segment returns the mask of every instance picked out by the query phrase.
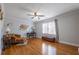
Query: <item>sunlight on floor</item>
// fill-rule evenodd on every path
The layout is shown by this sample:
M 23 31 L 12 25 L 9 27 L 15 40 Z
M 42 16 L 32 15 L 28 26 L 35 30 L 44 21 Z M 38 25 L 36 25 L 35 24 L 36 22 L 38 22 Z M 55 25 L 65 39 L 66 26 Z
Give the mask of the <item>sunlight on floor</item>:
M 51 46 L 44 43 L 42 45 L 42 54 L 45 55 L 45 54 L 50 55 L 56 55 L 56 48 L 52 47 Z

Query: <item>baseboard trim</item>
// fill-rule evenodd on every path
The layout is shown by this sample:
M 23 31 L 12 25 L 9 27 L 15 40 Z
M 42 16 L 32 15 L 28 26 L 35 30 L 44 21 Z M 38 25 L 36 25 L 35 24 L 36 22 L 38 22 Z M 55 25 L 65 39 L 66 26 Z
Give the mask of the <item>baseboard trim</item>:
M 60 41 L 58 42 L 61 43 L 66 44 L 74 46 L 79 47 L 79 45 L 77 44 L 72 43 L 68 42 Z

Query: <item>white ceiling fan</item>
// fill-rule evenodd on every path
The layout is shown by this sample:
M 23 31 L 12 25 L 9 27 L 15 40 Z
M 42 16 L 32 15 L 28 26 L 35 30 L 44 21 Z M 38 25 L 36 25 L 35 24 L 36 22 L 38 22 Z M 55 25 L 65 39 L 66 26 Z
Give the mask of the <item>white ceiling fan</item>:
M 45 15 L 39 14 L 38 15 L 38 10 L 39 12 L 40 8 L 38 8 L 35 10 L 36 9 L 32 10 L 28 8 L 24 8 L 20 7 L 21 9 L 27 11 L 28 14 L 25 14 L 30 17 L 31 17 L 32 20 L 36 18 L 38 20 L 40 20 L 41 17 L 45 17 Z
M 35 12 L 31 14 L 26 14 L 29 16 L 33 19 L 36 18 L 38 18 L 38 21 L 41 17 L 45 17 L 45 15 L 37 14 L 39 13 Z

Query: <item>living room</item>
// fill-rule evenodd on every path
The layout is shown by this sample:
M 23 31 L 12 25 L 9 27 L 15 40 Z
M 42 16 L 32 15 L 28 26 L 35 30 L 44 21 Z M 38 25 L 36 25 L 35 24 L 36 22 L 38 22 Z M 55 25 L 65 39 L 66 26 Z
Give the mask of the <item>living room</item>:
M 69 4 L 71 3 L 65 3 L 67 4 L 61 3 L 44 3 L 46 4 L 42 3 L 14 3 L 8 4 L 10 3 L 3 3 L 5 4 L 1 4 L 2 11 L 1 12 L 2 14 L 0 22 L 1 22 L 0 29 L 1 32 L 0 33 L 2 35 L 0 35 L 2 39 L 0 39 L 1 40 L 0 45 L 1 50 L 2 48 L 1 52 L 2 50 L 2 55 L 73 55 L 71 54 L 77 55 L 79 54 L 78 50 L 79 44 L 79 38 L 78 34 L 79 30 L 79 15 L 78 17 L 79 13 L 79 4 L 73 3 Z

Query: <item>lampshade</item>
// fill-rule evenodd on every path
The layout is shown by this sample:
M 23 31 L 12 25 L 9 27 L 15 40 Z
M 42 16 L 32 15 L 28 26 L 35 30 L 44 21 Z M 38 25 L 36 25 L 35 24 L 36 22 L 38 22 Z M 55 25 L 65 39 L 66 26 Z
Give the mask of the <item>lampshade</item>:
M 10 33 L 9 32 L 11 31 L 9 27 L 7 27 L 6 32 Z

